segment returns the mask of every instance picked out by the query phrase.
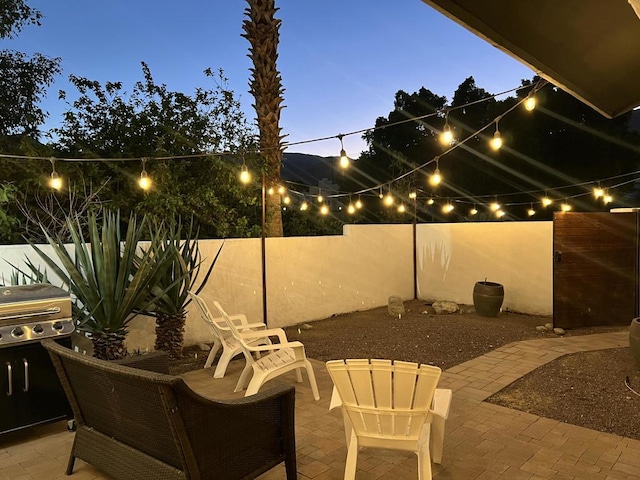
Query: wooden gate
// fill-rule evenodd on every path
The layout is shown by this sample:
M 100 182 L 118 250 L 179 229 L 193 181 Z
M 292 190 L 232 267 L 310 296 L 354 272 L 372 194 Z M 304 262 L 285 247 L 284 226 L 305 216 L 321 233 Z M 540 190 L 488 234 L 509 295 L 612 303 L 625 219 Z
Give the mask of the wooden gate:
M 553 304 L 554 326 L 565 328 L 606 325 L 625 325 L 638 315 L 639 290 L 638 283 L 639 214 L 635 212 L 615 213 L 567 213 L 555 213 L 553 223 L 554 264 L 553 271 Z

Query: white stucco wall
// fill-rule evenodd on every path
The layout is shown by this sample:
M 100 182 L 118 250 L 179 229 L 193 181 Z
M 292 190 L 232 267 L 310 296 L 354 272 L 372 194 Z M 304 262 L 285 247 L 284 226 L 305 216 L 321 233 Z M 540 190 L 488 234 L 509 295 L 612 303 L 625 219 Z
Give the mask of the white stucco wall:
M 386 305 L 390 295 L 397 295 L 405 299 L 413 299 L 412 225 L 346 225 L 342 236 L 270 238 L 266 242 L 268 324 L 272 327 L 293 325 L 344 313 Z M 486 279 L 504 284 L 505 290 L 504 306 L 516 311 L 547 315 L 552 313 L 552 222 L 427 224 L 417 226 L 417 240 L 418 298 L 449 300 L 471 305 L 474 282 Z M 201 294 L 208 303 L 217 300 L 230 313 L 245 313 L 250 321 L 262 321 L 261 239 L 256 239 L 200 240 L 201 253 L 206 260 L 203 270 L 207 268 L 222 244 L 222 251 L 207 285 Z M 154 318 L 140 317 L 131 322 L 127 342 L 129 350 L 153 350 Z M 8 280 L 11 268 L 7 262 L 22 266 L 25 254 L 37 262 L 38 258 L 28 245 L 0 246 L 0 273 Z M 195 312 L 188 312 L 185 334 L 185 345 L 212 341 L 211 333 Z
M 423 299 L 448 300 L 465 304 L 473 304 L 473 289 L 476 282 L 486 279 L 504 285 L 505 295 L 503 306 L 515 311 L 533 314 L 552 315 L 553 276 L 552 248 L 553 222 L 480 222 L 473 223 L 439 224 L 425 224 L 417 226 L 418 297 Z

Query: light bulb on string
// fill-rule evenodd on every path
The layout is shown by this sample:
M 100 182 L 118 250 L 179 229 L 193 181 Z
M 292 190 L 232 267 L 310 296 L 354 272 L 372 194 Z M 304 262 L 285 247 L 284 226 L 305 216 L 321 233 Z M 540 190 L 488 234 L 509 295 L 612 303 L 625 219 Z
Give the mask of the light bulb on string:
M 613 197 L 610 195 L 608 191 L 605 191 L 603 197 L 603 201 L 605 205 L 610 203 L 613 201 Z
M 344 170 L 350 167 L 350 162 L 349 157 L 348 157 L 344 148 L 343 141 L 343 135 L 341 134 L 336 137 L 340 140 L 340 143 L 341 147 L 339 161 L 339 166 Z
M 56 190 L 56 191 L 61 189 L 63 184 L 62 179 L 58 173 L 55 168 L 55 159 L 52 157 L 50 161 L 52 165 L 52 171 L 50 175 L 50 177 L 49 184 L 52 189 Z
M 565 200 L 561 207 L 561 211 L 563 212 L 567 212 L 571 210 L 572 208 L 570 204 L 569 205 L 566 199 Z
M 287 194 L 285 197 L 284 195 L 283 202 L 285 205 L 289 205 L 291 203 L 291 199 Z
M 309 207 L 308 202 L 305 200 L 304 199 L 300 206 L 300 210 L 303 211 L 307 211 Z
M 400 204 L 397 209 L 398 213 L 404 213 L 406 212 L 406 208 L 404 204 Z
M 246 184 L 250 183 L 252 178 L 247 166 L 243 156 L 243 161 L 240 172 L 239 177 L 239 179 L 241 183 L 246 185 Z
M 601 198 L 604 196 L 604 191 L 601 187 L 599 182 L 598 181 L 598 186 L 593 189 L 593 194 L 596 199 Z
M 535 109 L 537 102 L 533 92 L 532 93 L 531 91 L 524 102 L 524 108 L 528 111 L 532 111 Z
M 494 134 L 490 142 L 490 145 L 492 149 L 497 151 L 498 150 L 502 147 L 503 143 L 499 129 L 498 124 L 498 120 L 496 120 L 496 129 Z
M 354 214 L 356 210 L 356 208 L 351 198 L 351 194 L 349 197 L 349 201 L 347 209 L 347 213 L 350 214 Z
M 142 169 L 139 180 L 138 181 L 139 186 L 142 190 L 147 191 L 151 186 L 152 182 L 146 170 L 146 163 L 147 159 L 142 159 Z
M 357 209 L 361 209 L 363 206 L 363 204 L 360 198 L 360 196 L 358 196 L 358 198 L 355 203 L 356 210 Z
M 506 214 L 507 213 L 503 211 L 505 210 L 498 209 L 500 210 L 495 211 L 495 214 L 497 218 L 501 218 L 505 216 Z
M 384 197 L 383 191 L 382 187 L 380 187 L 378 196 L 379 196 L 380 199 L 383 199 Z
M 537 212 L 533 209 L 533 205 L 531 202 L 529 209 L 527 211 L 527 215 L 530 217 L 534 216 L 536 213 Z
M 317 197 L 317 201 L 318 203 L 322 203 L 324 202 L 324 198 L 321 192 L 321 190 L 320 189 Z
M 490 207 L 491 211 L 496 212 L 500 210 L 501 206 L 498 201 L 496 197 L 498 196 L 494 197 L 494 202 L 490 204 Z
M 553 201 L 545 192 L 545 196 L 542 198 L 541 203 L 543 207 L 547 207 L 551 205 L 553 202 Z
M 454 139 L 452 130 L 448 122 L 448 111 L 445 117 L 445 123 L 442 131 L 439 138 L 440 143 L 446 146 L 451 145 Z
M 441 182 L 442 181 L 442 177 L 439 168 L 439 157 L 436 157 L 435 162 L 436 162 L 436 166 L 434 171 L 432 175 L 430 176 L 429 181 L 430 185 L 434 187 L 438 186 Z
M 426 204 L 430 206 L 434 204 L 435 203 L 435 199 L 434 201 L 433 197 L 431 197 L 427 200 Z
M 323 204 L 320 209 L 320 212 L 321 214 L 326 216 L 329 212 L 329 207 L 325 204 Z
M 273 186 L 272 186 L 270 187 L 269 187 L 267 191 L 268 195 L 274 195 L 275 191 Z
M 279 185 L 277 189 L 278 194 L 280 195 L 284 195 L 286 191 L 286 189 L 283 185 Z
M 471 216 L 475 216 L 478 212 L 477 208 L 475 203 L 474 206 L 470 209 L 469 214 Z
M 383 202 L 385 206 L 390 207 L 394 204 L 395 200 L 391 192 L 391 191 L 390 187 L 389 190 L 385 196 L 384 197 Z
M 448 199 L 447 204 L 443 205 L 442 210 L 443 213 L 447 214 L 453 211 L 455 207 L 454 206 Z
M 415 191 L 411 191 L 413 192 L 410 192 L 408 196 L 409 196 L 410 199 L 415 200 L 417 197 L 417 193 Z

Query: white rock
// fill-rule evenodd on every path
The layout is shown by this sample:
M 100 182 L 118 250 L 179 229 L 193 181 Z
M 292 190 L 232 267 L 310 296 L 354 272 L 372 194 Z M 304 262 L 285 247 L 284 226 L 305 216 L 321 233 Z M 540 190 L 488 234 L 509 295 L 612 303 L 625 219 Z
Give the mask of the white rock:
M 436 314 L 449 313 L 453 313 L 458 312 L 459 308 L 458 304 L 454 302 L 444 301 L 435 301 L 432 306 Z

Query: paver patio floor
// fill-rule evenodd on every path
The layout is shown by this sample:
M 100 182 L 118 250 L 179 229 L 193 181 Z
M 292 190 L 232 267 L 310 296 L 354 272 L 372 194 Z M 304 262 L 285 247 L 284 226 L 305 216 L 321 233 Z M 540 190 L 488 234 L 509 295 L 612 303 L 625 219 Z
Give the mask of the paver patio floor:
M 626 331 L 594 335 L 524 341 L 501 347 L 487 354 L 451 368 L 443 373 L 440 386 L 453 389 L 453 400 L 445 438 L 445 447 L 442 465 L 433 465 L 433 479 L 480 480 L 494 479 L 622 480 L 640 480 L 640 441 L 588 429 L 486 403 L 485 399 L 528 372 L 564 354 L 628 346 Z M 296 423 L 298 474 L 300 479 L 335 480 L 343 478 L 346 449 L 341 413 L 328 410 L 332 385 L 323 363 L 313 360 L 321 398 L 315 403 L 305 374 L 303 383 L 296 384 L 293 372 L 276 380 L 296 385 Z M 64 472 L 73 438 L 64 421 L 0 437 L 0 480 L 48 480 L 70 478 L 78 480 L 107 478 L 91 466 L 78 460 L 72 477 L 65 477 Z M 398 452 L 363 449 L 358 458 L 357 480 L 417 479 L 417 461 L 415 455 Z M 239 395 L 231 393 L 243 365 L 242 361 L 233 361 L 224 379 L 213 379 L 211 371 L 201 370 L 185 374 L 184 379 L 197 391 L 213 398 L 232 398 Z M 284 468 L 280 466 L 261 476 L 261 480 L 284 479 Z

